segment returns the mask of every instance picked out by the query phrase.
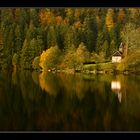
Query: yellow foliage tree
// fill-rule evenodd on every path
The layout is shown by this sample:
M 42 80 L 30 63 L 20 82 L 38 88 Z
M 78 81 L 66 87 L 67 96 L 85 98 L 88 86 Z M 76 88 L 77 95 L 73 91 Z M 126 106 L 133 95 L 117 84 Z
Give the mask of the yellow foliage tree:
M 44 68 L 46 61 L 45 62 L 46 58 L 46 51 L 43 51 L 40 57 L 39 67 L 40 66 L 43 70 Z
M 57 66 L 58 62 L 59 62 L 60 52 L 59 48 L 56 46 L 52 47 L 51 47 L 45 51 L 43 51 L 40 57 L 40 60 L 39 65 L 42 69 L 43 71 L 47 71 L 46 70 L 55 68 L 56 70 Z
M 114 25 L 114 21 L 113 16 L 114 18 L 114 13 L 113 9 L 111 9 L 109 8 L 107 12 L 106 19 L 105 18 L 106 22 L 106 25 L 109 31 L 111 30 L 111 29 Z

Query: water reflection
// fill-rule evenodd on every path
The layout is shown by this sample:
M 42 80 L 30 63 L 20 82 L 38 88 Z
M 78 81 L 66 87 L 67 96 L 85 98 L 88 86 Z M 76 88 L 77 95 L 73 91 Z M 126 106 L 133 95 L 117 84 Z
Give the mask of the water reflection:
M 121 88 L 121 82 L 119 81 L 112 81 L 111 83 L 111 87 L 112 91 L 113 91 L 118 95 L 118 99 L 121 104 L 122 97 Z
M 0 72 L 0 130 L 23 130 L 21 131 L 28 130 L 62 131 L 82 131 L 115 130 L 140 130 L 140 87 L 139 85 L 140 81 L 140 76 L 126 76 L 120 75 L 116 76 L 110 75 L 88 75 L 78 74 L 72 75 L 60 73 L 55 74 L 51 73 L 41 73 L 25 71 L 11 73 L 5 72 Z M 118 99 L 118 95 L 114 94 L 114 92 L 121 92 L 121 105 Z
M 59 82 L 58 84 L 59 80 L 58 82 L 58 77 L 56 76 L 52 73 L 49 74 L 45 72 L 42 72 L 39 76 L 39 81 L 41 89 L 47 91 L 45 92 L 51 95 L 56 96 L 58 91 L 59 91 Z

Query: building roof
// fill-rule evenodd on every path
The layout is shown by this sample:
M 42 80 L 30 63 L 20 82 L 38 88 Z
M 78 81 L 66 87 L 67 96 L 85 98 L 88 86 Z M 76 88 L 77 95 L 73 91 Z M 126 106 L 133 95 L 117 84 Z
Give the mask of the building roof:
M 111 56 L 122 56 L 122 53 L 119 51 L 115 51 L 113 55 Z

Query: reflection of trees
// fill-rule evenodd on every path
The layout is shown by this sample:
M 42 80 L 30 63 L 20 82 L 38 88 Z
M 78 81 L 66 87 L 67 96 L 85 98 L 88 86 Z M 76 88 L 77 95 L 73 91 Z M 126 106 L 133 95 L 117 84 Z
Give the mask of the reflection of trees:
M 58 80 L 59 80 L 57 76 L 56 77 L 53 73 L 49 73 L 49 74 L 45 72 L 42 72 L 39 76 L 39 80 L 41 89 L 46 91 L 48 94 L 56 96 L 59 90 L 59 84 L 58 86 L 59 82 Z
M 58 74 L 48 73 L 42 72 L 39 76 L 40 85 L 42 90 L 45 90 L 48 94 L 52 95 L 56 95 L 59 91 L 61 88 L 63 93 L 70 97 L 76 96 L 80 99 L 82 99 L 83 98 L 85 93 L 87 89 L 88 88 L 84 86 L 84 81 L 80 75 L 72 75 L 62 74 Z
M 15 85 L 17 83 L 15 82 L 13 83 L 13 78 L 17 77 L 16 76 L 15 72 L 14 75 L 11 75 L 11 72 L 8 72 L 4 71 L 6 72 L 1 72 L 0 77 L 0 125 L 0 130 L 17 130 L 17 128 L 21 128 L 22 127 L 18 126 L 20 121 L 22 109 L 19 107 L 21 107 L 20 105 L 21 101 L 19 97 L 18 90 Z M 12 83 L 14 84 L 13 86 Z
M 16 71 L 13 71 L 12 74 L 12 82 L 14 85 L 18 84 L 18 76 Z
M 139 93 L 140 89 L 139 85 L 140 79 L 138 76 L 122 76 L 122 78 L 119 76 L 115 77 L 99 76 L 94 76 L 89 80 L 84 76 L 80 74 L 76 75 L 55 74 L 49 73 L 45 75 L 42 74 L 42 77 L 51 90 L 50 91 L 54 96 L 50 96 L 50 94 L 45 94 L 38 85 L 34 83 L 32 79 L 33 73 L 27 71 L 23 71 L 12 75 L 7 73 L 0 73 L 0 130 L 54 130 L 76 130 L 74 131 L 83 130 L 87 131 L 90 130 L 139 130 L 140 123 L 140 113 L 139 109 L 140 105 L 140 95 Z M 120 104 L 115 93 L 110 90 L 110 81 L 116 79 L 121 81 L 122 88 L 121 90 L 126 92 L 126 101 Z M 14 82 L 13 78 L 16 78 L 16 82 Z M 39 79 L 39 82 L 43 79 Z
M 34 82 L 38 85 L 39 85 L 39 72 L 35 71 L 33 71 L 32 74 L 32 78 Z
M 70 97 L 77 96 L 79 100 L 83 99 L 85 94 L 87 90 L 87 88 L 88 87 L 84 86 L 84 81 L 81 76 L 82 75 L 76 75 L 70 74 L 72 75 L 66 74 L 60 74 L 61 84 L 61 86 L 65 87 L 64 88 L 64 93 L 65 93 Z
M 140 120 L 140 117 L 139 119 L 140 113 L 139 109 L 140 105 L 140 97 L 139 90 L 140 92 L 140 87 L 138 83 L 140 83 L 140 76 L 136 75 L 131 75 L 129 76 L 125 76 L 125 78 L 123 80 L 123 85 L 122 89 L 123 95 L 122 93 L 124 100 L 125 98 L 125 102 L 122 105 L 120 109 L 120 116 L 122 116 L 122 122 L 128 125 L 125 125 L 124 129 L 129 130 L 139 130 L 140 122 L 139 124 Z
M 49 73 L 46 77 L 45 79 L 50 80 L 46 78 L 50 76 L 54 77 L 49 79 L 52 79 L 51 84 L 54 84 L 54 82 L 57 78 L 59 89 L 63 89 L 64 90 L 57 91 L 57 95 L 54 102 L 53 97 L 46 98 L 47 108 L 49 109 L 40 111 L 43 112 L 37 116 L 38 123 L 37 124 L 42 131 L 44 127 L 47 130 L 103 130 L 104 128 L 104 123 L 107 130 L 111 126 L 107 124 L 111 121 L 111 114 L 109 109 L 109 112 L 106 116 L 105 114 L 105 119 L 103 119 L 105 112 L 106 114 L 106 110 L 108 107 L 111 102 L 112 103 L 115 98 L 114 94 L 111 94 L 112 98 L 107 97 L 106 93 L 102 94 L 99 92 L 102 92 L 101 88 L 105 88 L 104 92 L 110 89 L 110 83 L 106 80 L 105 84 L 103 78 L 99 78 L 98 81 L 91 81 L 85 82 L 82 75 L 78 75 L 56 74 L 52 75 Z M 49 89 L 55 86 L 50 85 Z M 114 104 L 111 109 L 115 107 L 116 104 Z M 61 94 L 60 91 L 64 91 Z M 47 81 L 48 83 L 49 86 L 49 81 Z M 108 101 L 109 103 L 107 103 L 107 99 Z M 100 121 L 103 120 L 105 121 Z

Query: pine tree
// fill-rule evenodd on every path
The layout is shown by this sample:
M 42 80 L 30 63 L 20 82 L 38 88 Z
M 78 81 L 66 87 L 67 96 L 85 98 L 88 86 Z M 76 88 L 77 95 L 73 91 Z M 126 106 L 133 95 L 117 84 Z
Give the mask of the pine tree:
M 32 8 L 30 10 L 30 20 L 35 27 L 38 27 L 39 25 L 38 11 L 38 9 Z
M 36 44 L 36 40 L 34 39 L 32 39 L 29 43 L 26 39 L 24 42 L 21 53 L 21 57 L 20 62 L 22 70 L 23 69 L 32 69 L 32 63 L 34 59 L 38 54 L 37 55 L 38 52 L 36 50 L 36 46 L 37 48 Z
M 73 29 L 70 27 L 69 27 L 65 36 L 64 37 L 64 47 L 66 51 L 70 49 L 73 44 L 75 47 L 76 41 L 76 35 L 74 34 L 76 34 L 74 29 Z
M 47 34 L 47 45 L 49 49 L 51 46 L 53 46 L 57 45 L 57 41 L 56 34 L 54 26 L 50 26 Z
M 91 52 L 96 49 L 96 45 L 97 33 L 98 35 L 97 30 L 97 26 L 95 21 L 95 17 L 93 16 L 94 17 L 87 16 L 85 19 L 84 23 L 83 24 L 84 31 L 85 35 L 84 34 L 85 39 L 85 43 L 89 51 Z
M 21 49 L 23 44 L 22 39 L 22 35 L 20 29 L 21 28 L 17 25 L 15 29 L 15 47 L 14 52 L 18 52 L 18 54 Z

